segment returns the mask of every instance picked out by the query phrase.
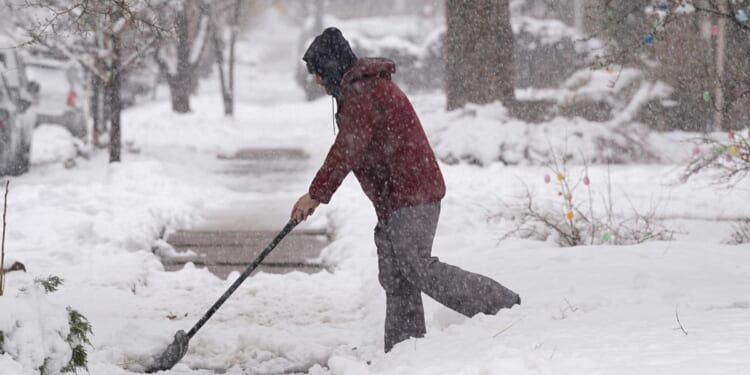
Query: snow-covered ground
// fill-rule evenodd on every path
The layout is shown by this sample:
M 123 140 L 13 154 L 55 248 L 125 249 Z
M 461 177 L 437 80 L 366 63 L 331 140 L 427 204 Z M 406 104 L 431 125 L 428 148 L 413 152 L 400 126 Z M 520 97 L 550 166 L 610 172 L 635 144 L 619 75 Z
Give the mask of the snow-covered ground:
M 554 242 L 512 238 L 498 241 L 511 228 L 506 211 L 524 201 L 527 187 L 539 201 L 553 207 L 561 202 L 554 184 L 544 184 L 545 167 L 441 165 L 448 187 L 433 253 L 448 262 L 494 278 L 522 295 L 523 304 L 495 315 L 464 318 L 424 296 L 428 336 L 399 344 L 390 354 L 382 354 L 384 297 L 377 280 L 377 264 L 372 234 L 375 214 L 353 178 L 347 179 L 330 204 L 320 208 L 309 225 L 329 228 L 334 239 L 322 255 L 335 270 L 313 274 L 258 274 L 247 281 L 192 340 L 189 352 L 168 374 L 408 374 L 743 374 L 750 366 L 750 245 L 722 245 L 732 232 L 732 218 L 750 217 L 748 180 L 730 190 L 711 186 L 709 176 L 699 176 L 685 184 L 677 183 L 680 164 L 612 166 L 609 175 L 616 212 L 654 211 L 675 234 L 675 240 L 648 242 L 639 245 L 558 247 Z M 63 134 L 41 128 L 36 137 L 60 145 L 36 149 L 31 173 L 11 180 L 5 262 L 22 261 L 29 271 L 8 273 L 5 296 L 0 298 L 0 330 L 5 333 L 0 375 L 36 374 L 46 358 L 53 358 L 47 368 L 60 368 L 69 351 L 62 339 L 67 335 L 66 305 L 78 310 L 91 321 L 94 333 L 89 350 L 89 373 L 99 375 L 139 373 L 152 355 L 162 353 L 178 329 L 189 329 L 238 274 L 223 280 L 195 267 L 165 273 L 152 248 L 165 231 L 197 225 L 207 211 L 224 209 L 238 201 L 273 199 L 291 205 L 305 190 L 308 179 L 294 180 L 270 190 L 266 182 L 247 177 L 245 188 L 237 189 L 238 179 L 218 173 L 217 154 L 228 155 L 244 147 L 299 147 L 311 154 L 309 180 L 333 139 L 330 98 L 307 103 L 293 81 L 298 29 L 281 18 L 270 17 L 241 43 L 236 118 L 224 119 L 215 81 L 202 81 L 201 93 L 192 102 L 193 114 L 171 114 L 166 91 L 159 92 L 159 101 L 126 111 L 123 132 L 127 145 L 121 164 L 110 165 L 102 151 L 68 169 L 61 163 L 73 153 Z M 480 109 L 470 116 L 444 111 L 440 93 L 415 94 L 412 99 L 436 148 L 477 148 L 491 155 L 493 144 L 479 142 L 499 136 L 448 130 L 469 127 L 493 133 L 491 125 L 521 127 L 503 116 L 501 107 Z M 596 202 L 606 193 L 607 166 L 588 166 Z M 55 274 L 66 281 L 59 291 L 47 295 L 35 288 L 33 280 Z M 570 166 L 569 179 L 580 177 L 582 167 Z M 589 126 L 573 120 L 564 120 L 559 126 Z M 563 131 L 536 139 L 543 145 Z M 674 153 L 684 147 L 663 146 Z

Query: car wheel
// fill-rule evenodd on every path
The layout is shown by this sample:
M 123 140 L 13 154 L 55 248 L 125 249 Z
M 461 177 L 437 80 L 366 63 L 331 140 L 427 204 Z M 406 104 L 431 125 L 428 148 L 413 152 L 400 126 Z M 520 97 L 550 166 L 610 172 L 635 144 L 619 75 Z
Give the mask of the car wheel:
M 82 139 L 86 136 L 86 123 L 81 111 L 68 111 L 63 114 L 63 122 L 64 126 L 68 129 L 73 136 L 77 138 Z

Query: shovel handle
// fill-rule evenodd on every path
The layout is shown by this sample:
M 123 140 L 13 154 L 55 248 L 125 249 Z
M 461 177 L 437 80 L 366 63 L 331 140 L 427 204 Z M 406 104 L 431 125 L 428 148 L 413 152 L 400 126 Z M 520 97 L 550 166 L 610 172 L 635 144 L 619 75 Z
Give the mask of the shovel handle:
M 243 272 L 240 276 L 229 288 L 211 307 L 195 325 L 191 329 L 186 335 L 188 340 L 192 338 L 198 331 L 211 317 L 233 293 L 244 281 L 261 263 L 265 258 L 278 244 L 286 235 L 294 229 L 298 223 L 296 220 L 290 220 L 285 226 L 253 262 Z

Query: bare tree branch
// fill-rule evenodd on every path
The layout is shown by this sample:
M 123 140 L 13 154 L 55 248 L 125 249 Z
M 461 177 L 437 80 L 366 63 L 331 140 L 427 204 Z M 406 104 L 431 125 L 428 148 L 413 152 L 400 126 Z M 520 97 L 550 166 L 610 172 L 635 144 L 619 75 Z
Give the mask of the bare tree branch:
M 675 309 L 675 316 L 680 329 L 686 337 L 688 334 L 688 333 L 683 326 L 680 320 L 677 307 Z
M 7 179 L 5 186 L 4 202 L 3 206 L 2 227 L 2 238 L 0 242 L 0 296 L 3 296 L 5 287 L 5 273 L 4 268 L 5 248 L 6 226 L 7 203 L 7 199 L 9 190 L 9 183 L 11 182 Z

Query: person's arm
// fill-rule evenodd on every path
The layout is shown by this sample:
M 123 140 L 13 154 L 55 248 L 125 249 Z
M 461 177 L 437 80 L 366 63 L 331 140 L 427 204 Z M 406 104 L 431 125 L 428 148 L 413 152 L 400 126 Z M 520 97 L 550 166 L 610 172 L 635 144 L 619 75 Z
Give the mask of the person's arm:
M 360 95 L 350 99 L 342 109 L 344 118 L 351 119 L 341 126 L 340 130 L 322 166 L 317 173 L 310 186 L 307 193 L 299 199 L 292 212 L 292 218 L 295 218 L 295 210 L 301 208 L 300 217 L 304 221 L 311 213 L 310 208 L 314 209 L 320 203 L 328 203 L 335 192 L 349 173 L 354 168 L 361 158 L 372 138 L 375 115 L 374 108 L 369 99 Z

